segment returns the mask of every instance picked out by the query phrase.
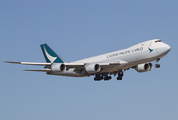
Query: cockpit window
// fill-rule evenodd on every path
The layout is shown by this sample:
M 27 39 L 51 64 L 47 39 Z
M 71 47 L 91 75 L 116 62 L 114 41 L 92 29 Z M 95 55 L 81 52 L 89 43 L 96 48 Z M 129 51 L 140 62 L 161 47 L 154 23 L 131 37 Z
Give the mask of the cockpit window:
M 163 42 L 160 40 L 156 40 L 155 43 L 158 42 Z

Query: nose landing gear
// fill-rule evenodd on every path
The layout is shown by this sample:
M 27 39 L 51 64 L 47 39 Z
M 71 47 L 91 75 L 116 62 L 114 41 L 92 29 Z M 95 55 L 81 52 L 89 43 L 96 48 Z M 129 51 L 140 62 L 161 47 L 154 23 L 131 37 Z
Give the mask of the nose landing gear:
M 158 64 L 155 64 L 155 68 L 160 68 L 160 64 L 157 62 L 161 59 L 157 59 L 156 62 Z

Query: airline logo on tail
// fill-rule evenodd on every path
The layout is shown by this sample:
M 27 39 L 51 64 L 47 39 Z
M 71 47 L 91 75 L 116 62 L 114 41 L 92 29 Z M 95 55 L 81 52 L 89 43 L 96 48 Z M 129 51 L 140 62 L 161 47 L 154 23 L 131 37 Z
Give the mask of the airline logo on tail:
M 59 57 L 47 44 L 43 44 L 42 43 L 41 48 L 43 52 L 43 54 L 45 58 L 47 63 L 64 63 L 64 60 L 63 62 L 62 58 Z
M 58 57 L 54 57 L 50 55 L 47 51 L 45 47 L 44 46 L 44 50 L 47 57 L 50 62 L 53 63 L 57 58 Z

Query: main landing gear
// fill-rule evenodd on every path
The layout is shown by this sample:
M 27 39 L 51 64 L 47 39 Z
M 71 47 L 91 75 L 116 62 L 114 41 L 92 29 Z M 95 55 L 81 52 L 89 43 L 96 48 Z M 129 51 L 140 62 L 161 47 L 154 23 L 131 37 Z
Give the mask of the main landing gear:
M 155 64 L 155 68 L 160 68 L 160 64 L 157 62 L 161 59 L 157 59 L 156 62 L 158 64 Z
M 122 80 L 123 74 L 123 72 L 121 70 L 118 74 L 117 80 Z
M 94 80 L 97 81 L 101 81 L 102 79 L 106 80 L 110 80 L 111 78 L 112 77 L 107 75 L 109 74 L 102 74 L 98 73 L 96 74 L 95 75 Z
M 106 81 L 110 80 L 112 77 L 107 75 L 110 73 L 105 73 L 99 74 L 101 73 L 96 73 L 94 79 L 96 81 L 100 81 L 104 79 Z M 122 80 L 123 75 L 123 71 L 122 70 L 118 72 L 118 75 L 117 80 Z

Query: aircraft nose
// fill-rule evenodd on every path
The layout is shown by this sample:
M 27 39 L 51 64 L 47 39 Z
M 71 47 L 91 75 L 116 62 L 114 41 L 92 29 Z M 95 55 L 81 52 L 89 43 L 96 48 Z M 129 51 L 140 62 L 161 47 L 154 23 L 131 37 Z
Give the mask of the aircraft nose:
M 163 42 L 162 47 L 161 46 L 158 53 L 166 55 L 168 53 L 170 53 L 168 52 L 172 49 L 171 48 L 168 44 L 164 43 Z
M 168 52 L 172 49 L 171 48 L 170 46 L 166 44 L 166 47 L 165 47 Z

